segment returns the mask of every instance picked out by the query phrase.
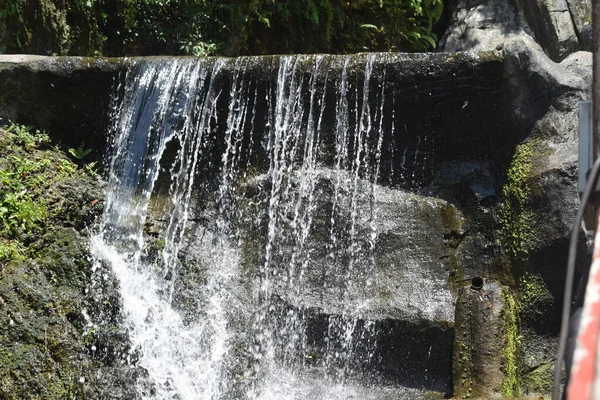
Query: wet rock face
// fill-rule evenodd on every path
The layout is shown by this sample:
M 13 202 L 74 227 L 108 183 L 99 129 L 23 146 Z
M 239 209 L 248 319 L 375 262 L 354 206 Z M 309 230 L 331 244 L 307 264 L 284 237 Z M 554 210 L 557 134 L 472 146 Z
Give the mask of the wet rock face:
M 340 346 L 340 351 L 353 353 L 347 365 L 337 366 L 348 370 L 348 380 L 364 385 L 399 385 L 415 389 L 414 399 L 422 397 L 423 390 L 451 393 L 451 363 L 453 346 L 455 299 L 453 288 L 454 270 L 446 250 L 448 236 L 464 235 L 466 220 L 454 206 L 442 200 L 371 184 L 362 178 L 356 183 L 350 174 L 322 168 L 314 178 L 297 175 L 287 196 L 297 199 L 301 179 L 316 179 L 314 192 L 305 196 L 314 198 L 312 221 L 307 230 L 295 229 L 294 213 L 304 213 L 303 202 L 281 205 L 275 212 L 283 222 L 277 228 L 276 240 L 269 242 L 269 211 L 271 183 L 265 174 L 244 181 L 235 191 L 246 194 L 234 205 L 238 246 L 232 238 L 226 251 L 228 264 L 241 264 L 234 280 L 226 284 L 228 310 L 232 313 L 230 328 L 239 344 L 231 355 L 231 364 L 236 371 L 252 356 L 245 350 L 256 340 L 252 334 L 253 316 L 258 308 L 256 294 L 261 284 L 266 248 L 270 249 L 271 259 L 269 267 L 273 274 L 269 316 L 278 315 L 275 332 L 291 330 L 287 322 L 295 314 L 305 336 L 308 357 L 306 374 L 331 372 L 332 346 Z M 206 197 L 192 213 L 189 237 L 180 255 L 183 267 L 178 277 L 175 304 L 191 321 L 200 316 L 193 311 L 201 310 L 209 263 L 216 241 L 221 247 L 214 223 L 216 211 L 205 207 L 212 202 Z M 331 333 L 341 326 L 354 327 L 346 333 L 353 346 L 351 351 Z
M 343 67 L 345 58 L 325 56 L 330 80 L 318 83 L 328 91 L 323 98 L 329 103 L 321 123 L 329 129 L 321 138 L 318 160 L 322 169 L 315 188 L 314 219 L 303 244 L 309 257 L 301 292 L 285 284 L 274 285 L 272 294 L 282 302 L 281 310 L 306 310 L 311 340 L 317 347 L 324 344 L 323 322 L 350 310 L 361 324 L 375 321 L 379 334 L 379 357 L 388 360 L 377 366 L 385 376 L 409 376 L 404 383 L 426 382 L 428 388 L 444 391 L 449 388 L 452 336 L 459 326 L 471 323 L 460 303 L 455 313 L 456 281 L 478 275 L 510 284 L 520 293 L 536 293 L 519 299 L 526 305 L 520 311 L 525 333 L 523 351 L 528 360 L 528 370 L 542 371 L 552 358 L 554 342 L 543 337 L 553 335 L 569 224 L 578 202 L 574 181 L 577 101 L 589 98 L 590 54 L 577 52 L 556 65 L 530 37 L 518 35 L 523 25 L 511 13 L 518 8 L 515 2 L 459 2 L 452 15 L 461 20 L 459 29 L 450 30 L 444 42 L 445 49 L 493 49 L 502 45 L 504 53 L 439 53 L 428 55 L 381 55 L 373 66 L 370 105 L 385 103 L 393 113 L 382 112 L 383 134 L 380 175 L 376 186 L 360 178 L 356 192 L 373 193 L 356 203 L 359 217 L 352 223 L 352 188 L 337 187 L 331 169 L 334 161 L 335 77 Z M 127 66 L 121 62 L 100 59 L 60 58 L 3 58 L 0 64 L 0 94 L 0 115 L 48 129 L 57 137 L 76 147 L 83 136 L 99 149 L 103 149 L 107 116 L 101 111 L 108 107 L 113 78 Z M 235 215 L 241 252 L 231 251 L 242 265 L 239 277 L 242 288 L 231 294 L 240 349 L 251 346 L 252 312 L 264 257 L 270 182 L 264 176 L 269 167 L 267 137 L 259 128 L 243 140 L 254 150 L 247 160 L 249 173 L 232 185 L 246 194 L 239 197 Z M 227 104 L 221 97 L 214 129 L 207 143 L 211 161 L 201 165 L 197 177 L 198 200 L 194 205 L 188 246 L 181 251 L 181 262 L 189 267 L 179 277 L 175 306 L 188 305 L 183 318 L 196 319 L 195 311 L 204 307 L 200 298 L 206 278 L 203 258 L 214 243 L 217 208 L 206 205 L 215 201 L 215 185 L 223 151 Z M 523 140 L 534 145 L 524 179 L 515 184 L 530 187 L 529 196 L 521 205 L 531 219 L 527 229 L 537 235 L 521 242 L 528 255 L 527 260 L 509 260 L 499 244 L 503 222 L 496 216 L 507 196 L 507 174 L 516 145 Z M 219 84 L 225 94 L 230 90 L 235 63 L 245 63 L 243 79 L 250 79 L 258 98 L 265 98 L 276 83 L 280 57 L 227 60 Z M 507 331 L 498 324 L 504 304 L 494 293 L 504 293 L 504 286 L 490 295 L 498 302 L 487 303 L 470 293 L 472 311 L 490 318 L 481 326 L 492 325 L 498 344 L 507 338 Z M 88 198 L 70 190 L 66 184 L 56 190 L 70 192 L 78 205 L 65 207 L 64 219 L 68 227 L 80 228 L 86 219 Z M 503 388 L 506 376 L 504 360 L 490 357 L 498 374 L 489 377 L 491 392 L 514 392 L 514 381 Z M 281 240 L 273 262 L 285 275 L 291 263 L 289 253 L 298 242 Z M 356 55 L 349 61 L 352 86 L 363 83 L 367 55 Z M 332 263 L 329 240 L 336 229 L 363 239 L 338 243 L 339 254 Z M 403 369 L 398 361 L 409 363 L 408 350 L 440 367 L 432 376 L 423 372 L 432 366 L 424 361 L 414 370 Z M 267 126 L 269 106 L 256 103 L 256 126 Z M 310 75 L 314 57 L 298 57 L 299 74 Z M 474 386 L 486 387 L 485 371 L 473 371 Z M 471 329 L 475 339 L 464 338 L 467 347 L 478 346 L 482 330 Z M 289 208 L 281 219 L 288 228 L 292 225 L 294 208 Z M 438 344 L 437 357 L 426 358 L 427 349 Z M 160 220 L 154 235 L 156 248 L 160 247 Z M 424 338 L 412 342 L 401 332 Z M 55 193 L 50 194 L 56 205 L 64 201 Z M 487 368 L 485 359 L 479 359 L 477 368 Z M 298 182 L 290 185 L 290 193 L 297 189 Z M 65 268 L 80 268 L 65 261 Z M 242 360 L 252 357 L 242 350 Z M 454 370 L 460 369 L 455 357 Z
M 383 149 L 382 175 L 386 176 L 395 184 L 401 184 L 412 191 L 418 183 L 413 176 L 418 180 L 429 179 L 430 163 L 435 160 L 431 157 L 420 166 L 413 166 L 416 155 L 430 153 L 443 160 L 470 159 L 473 153 L 485 152 L 494 158 L 507 149 L 514 138 L 506 138 L 506 131 L 518 136 L 507 116 L 505 103 L 509 100 L 503 77 L 503 56 L 498 52 L 475 54 L 453 54 L 431 53 L 426 56 L 407 54 L 379 54 L 372 73 L 371 101 L 377 102 L 376 95 L 382 87 L 389 114 L 384 117 L 388 132 L 395 132 Z M 30 125 L 52 132 L 52 136 L 67 146 L 78 147 L 82 141 L 100 153 L 105 150 L 108 133 L 111 94 L 116 87 L 117 77 L 131 65 L 132 60 L 101 58 L 25 56 L 19 55 L 0 55 L 0 118 Z M 259 97 L 266 96 L 266 88 L 275 86 L 281 57 L 251 57 L 240 59 L 244 67 L 243 77 L 256 82 Z M 319 85 L 328 90 L 330 107 L 325 115 L 323 124 L 333 125 L 336 90 L 335 79 L 327 79 L 324 73 L 319 78 Z M 367 54 L 352 55 L 348 73 L 354 85 L 362 85 Z M 230 59 L 218 80 L 224 91 L 229 91 L 238 60 Z M 324 64 L 328 67 L 330 77 L 340 73 L 344 66 L 345 56 L 325 56 Z M 410 167 L 419 169 L 410 179 L 405 171 L 408 167 L 401 156 L 391 154 L 394 148 L 408 147 L 404 160 L 412 163 Z M 310 75 L 315 56 L 306 56 L 300 63 L 302 72 Z M 256 151 L 264 153 L 262 131 L 254 139 Z M 257 121 L 266 125 L 265 115 L 267 111 L 262 104 L 257 110 Z M 224 119 L 218 126 L 217 136 L 223 136 Z M 397 121 L 392 129 L 391 109 Z M 466 119 L 473 122 L 466 125 L 461 122 Z M 491 152 L 491 148 L 503 150 Z M 424 138 L 418 139 L 421 132 Z
M 252 324 L 261 267 L 265 265 L 268 218 L 278 218 L 282 228 L 291 231 L 274 241 L 269 265 L 282 277 L 299 278 L 291 268 L 304 268 L 301 286 L 288 285 L 289 280 L 281 279 L 271 289 L 280 313 L 306 314 L 306 329 L 314 333 L 309 341 L 323 352 L 327 341 L 319 322 L 352 318 L 358 325 L 375 327 L 378 343 L 377 356 L 381 363 L 366 361 L 364 368 L 371 367 L 388 381 L 443 392 L 451 391 L 451 363 L 456 279 L 489 272 L 495 253 L 493 210 L 500 193 L 497 170 L 523 132 L 508 116 L 508 90 L 503 74 L 504 62 L 501 52 L 480 53 L 415 55 L 375 55 L 370 78 L 364 87 L 366 65 L 372 56 L 324 56 L 328 74 L 319 74 L 319 88 L 325 88 L 324 130 L 316 157 L 322 170 L 315 179 L 313 219 L 305 233 L 291 228 L 309 198 L 305 192 L 297 208 L 292 204 L 269 215 L 270 182 L 260 177 L 269 170 L 268 138 L 264 129 L 256 129 L 241 142 L 252 147 L 252 156 L 241 155 L 240 165 L 247 163 L 248 175 L 231 183 L 232 193 L 246 192 L 237 199 L 240 212 L 228 210 L 238 227 L 241 250 L 232 245 L 233 262 L 241 262 L 241 270 L 234 281 L 238 288 L 229 290 L 238 350 L 229 357 L 247 361 L 254 337 Z M 221 91 L 214 129 L 206 143 L 209 162 L 201 163 L 197 178 L 198 199 L 194 205 L 188 245 L 181 251 L 181 262 L 188 267 L 179 275 L 174 302 L 186 320 L 199 319 L 206 279 L 206 266 L 217 232 L 219 206 L 212 206 L 218 194 L 216 188 L 224 142 L 228 105 L 226 101 L 238 63 L 245 64 L 242 74 L 259 100 L 273 95 L 268 89 L 276 86 L 281 57 L 225 60 L 216 84 Z M 30 88 L 60 84 L 66 100 L 56 97 L 39 99 L 54 112 L 40 115 L 23 113 L 44 93 L 33 91 L 31 96 L 11 104 L 9 95 L 0 98 L 2 112 L 14 118 L 34 118 L 53 132 L 64 123 L 60 111 L 102 103 L 111 89 L 90 78 L 91 89 L 86 88 L 83 81 L 97 72 L 106 83 L 123 65 L 99 59 L 90 62 L 80 59 L 23 59 L 13 63 L 5 57 L 6 85 L 18 82 L 23 73 L 21 91 L 28 94 Z M 373 186 L 360 170 L 354 178 L 348 171 L 337 178 L 334 173 L 337 79 L 346 63 L 351 88 L 359 88 L 351 99 L 355 119 L 366 88 L 370 90 L 367 100 L 382 131 L 379 179 Z M 305 76 L 302 91 L 310 81 L 315 56 L 298 56 L 296 74 Z M 256 102 L 253 126 L 267 126 L 270 106 Z M 93 127 L 101 126 L 104 116 L 86 111 L 80 121 Z M 98 93 L 76 104 L 67 96 L 77 88 L 83 93 Z M 300 177 L 286 188 L 285 196 L 297 195 Z M 155 245 L 159 248 L 161 223 L 157 220 Z M 64 216 L 68 222 L 79 217 L 75 209 Z M 302 247 L 295 260 L 289 259 L 298 245 Z M 349 149 L 348 164 L 357 150 Z M 68 137 L 69 142 L 77 144 L 77 137 Z M 169 176 L 159 183 L 169 186 Z
M 0 85 L 3 89 L 0 95 L 0 116 L 6 120 L 34 126 L 40 129 L 51 131 L 53 138 L 68 147 L 77 147 L 84 143 L 99 154 L 104 151 L 106 144 L 110 96 L 116 77 L 123 67 L 123 62 L 117 60 L 74 57 L 57 58 L 25 55 L 0 55 Z
M 450 283 L 450 269 L 444 241 L 445 234 L 459 233 L 465 221 L 453 205 L 439 199 L 417 195 L 376 185 L 373 189 L 373 203 L 369 182 L 361 180 L 357 191 L 360 197 L 352 210 L 352 178 L 345 173 L 341 179 L 346 181 L 336 189 L 336 175 L 326 170 L 321 172 L 315 193 L 315 211 L 305 250 L 310 259 L 298 288 L 287 286 L 285 280 L 278 283 L 275 292 L 291 306 L 311 308 L 327 315 L 343 314 L 365 320 L 400 320 L 423 325 L 450 327 L 454 320 L 454 301 Z M 254 241 L 252 246 L 265 249 L 263 244 L 249 232 L 266 231 L 266 210 L 249 207 L 241 218 L 250 225 L 241 224 L 242 236 Z M 276 243 L 281 255 L 292 254 L 294 250 L 294 231 L 281 235 L 292 239 L 289 243 Z M 268 204 L 268 199 L 261 198 L 270 192 L 251 190 L 258 196 L 249 198 L 249 204 Z M 356 242 L 350 242 L 350 237 L 338 236 L 335 232 L 342 232 L 352 224 Z M 280 261 L 282 269 L 292 261 L 285 258 Z M 333 252 L 338 252 L 336 262 L 328 261 Z M 251 186 L 266 184 L 259 178 Z M 347 244 L 337 244 L 335 240 L 348 240 Z M 352 213 L 360 215 L 356 221 L 352 221 Z M 357 249 L 354 260 L 351 246 Z M 299 291 L 302 296 L 295 296 L 293 290 Z

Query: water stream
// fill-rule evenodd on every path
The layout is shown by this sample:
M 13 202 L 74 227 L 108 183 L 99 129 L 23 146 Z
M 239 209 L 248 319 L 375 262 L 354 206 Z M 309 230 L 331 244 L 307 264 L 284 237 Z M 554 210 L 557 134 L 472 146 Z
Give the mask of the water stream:
M 92 239 L 96 263 L 108 263 L 119 282 L 123 308 L 136 364 L 148 373 L 138 381 L 138 394 L 145 399 L 293 399 L 396 398 L 399 393 L 387 388 L 374 389 L 372 379 L 365 378 L 365 368 L 376 363 L 377 323 L 358 317 L 372 286 L 371 276 L 376 272 L 375 245 L 378 235 L 374 188 L 379 179 L 384 134 L 385 82 L 373 86 L 371 79 L 374 57 L 367 57 L 361 79 L 349 79 L 350 58 L 333 74 L 326 56 L 289 56 L 280 58 L 276 88 L 248 78 L 245 73 L 252 59 L 162 59 L 134 61 L 114 93 L 107 200 L 99 234 Z M 316 334 L 312 324 L 319 313 L 314 304 L 336 298 Z M 401 155 L 403 165 L 418 163 L 419 150 L 409 155 L 405 149 L 391 149 Z M 335 88 L 334 101 L 326 87 Z M 317 285 L 320 293 L 310 292 Z

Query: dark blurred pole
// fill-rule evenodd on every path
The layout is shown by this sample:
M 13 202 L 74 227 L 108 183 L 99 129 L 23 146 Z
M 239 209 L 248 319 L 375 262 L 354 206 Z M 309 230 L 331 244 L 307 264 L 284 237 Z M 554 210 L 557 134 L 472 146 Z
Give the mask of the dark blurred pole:
M 593 110 L 593 120 L 594 154 L 595 160 L 600 156 L 600 140 L 599 136 L 600 132 L 600 56 L 600 0 L 592 0 L 593 44 L 593 86 L 592 90 Z

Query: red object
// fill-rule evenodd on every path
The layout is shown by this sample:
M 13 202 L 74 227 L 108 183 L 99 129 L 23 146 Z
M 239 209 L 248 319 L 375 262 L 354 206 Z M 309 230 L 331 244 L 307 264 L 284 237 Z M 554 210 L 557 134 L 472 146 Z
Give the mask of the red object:
M 598 371 L 598 350 L 600 326 L 600 229 L 597 229 L 595 234 L 593 259 L 585 295 L 585 301 L 582 313 L 569 383 L 567 390 L 567 399 L 572 400 L 587 400 L 600 399 L 600 382 L 595 382 Z M 600 227 L 600 213 L 598 213 L 596 226 Z

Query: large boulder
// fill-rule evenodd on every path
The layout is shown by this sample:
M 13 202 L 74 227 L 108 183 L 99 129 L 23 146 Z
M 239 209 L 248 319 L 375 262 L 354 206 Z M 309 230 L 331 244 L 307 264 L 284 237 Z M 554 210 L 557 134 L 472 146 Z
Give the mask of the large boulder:
M 461 1 L 450 5 L 450 27 L 441 42 L 442 50 L 475 50 L 503 48 L 506 75 L 511 92 L 511 119 L 519 129 L 522 142 L 514 147 L 512 159 L 505 164 L 497 192 L 502 201 L 492 214 L 500 227 L 501 251 L 495 253 L 493 264 L 505 266 L 491 269 L 499 280 L 516 288 L 515 296 L 522 339 L 519 346 L 521 368 L 529 372 L 521 376 L 515 390 L 522 390 L 527 394 L 551 392 L 552 371 L 562 303 L 564 275 L 570 231 L 579 202 L 576 184 L 577 179 L 578 129 L 577 115 L 579 102 L 591 99 L 592 54 L 579 49 L 590 49 L 591 33 L 591 1 L 531 1 L 505 2 L 486 1 L 474 2 Z M 470 234 L 455 247 L 459 259 L 466 260 L 462 252 L 475 246 Z M 456 317 L 457 333 L 466 323 L 459 307 Z M 455 381 L 455 389 L 469 392 L 464 380 Z M 579 246 L 580 253 L 586 253 L 586 239 L 582 231 Z M 455 372 L 461 371 L 460 358 L 455 358 Z M 463 270 L 472 271 L 471 263 L 463 261 Z M 579 271 L 586 262 L 586 257 L 581 257 Z M 502 276 L 502 272 L 510 265 L 510 274 Z M 473 190 L 471 186 L 462 185 L 469 191 Z M 501 391 L 496 384 L 495 392 Z
M 519 313 L 523 338 L 521 345 L 523 368 L 530 372 L 523 375 L 521 383 L 524 391 L 532 393 L 545 393 L 551 390 L 551 375 L 559 326 L 570 233 L 579 203 L 577 188 L 578 120 L 578 104 L 591 98 L 591 53 L 576 52 L 566 57 L 560 64 L 552 61 L 530 37 L 524 36 L 505 45 L 506 67 L 516 94 L 513 105 L 515 120 L 529 132 L 525 141 L 516 147 L 504 181 L 502 206 L 499 211 L 503 246 L 508 256 L 519 290 Z M 586 238 L 582 231 L 579 244 L 579 253 L 586 253 Z M 580 272 L 587 258 L 580 257 Z M 560 60 L 574 48 L 555 57 Z

